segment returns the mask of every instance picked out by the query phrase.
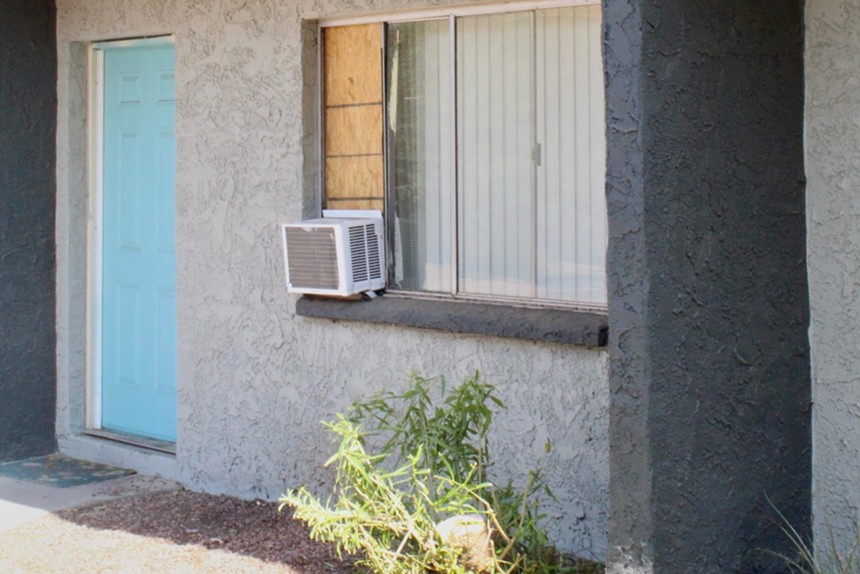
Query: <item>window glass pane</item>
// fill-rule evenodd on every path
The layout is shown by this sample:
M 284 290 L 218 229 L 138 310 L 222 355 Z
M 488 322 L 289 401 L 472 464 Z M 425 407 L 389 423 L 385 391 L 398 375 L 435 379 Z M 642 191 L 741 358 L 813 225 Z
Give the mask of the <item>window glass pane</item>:
M 387 39 L 387 127 L 388 147 L 387 168 L 389 187 L 394 199 L 394 284 L 400 289 L 451 292 L 451 248 L 453 217 L 453 187 L 451 181 L 451 132 L 452 114 L 450 102 L 450 37 L 448 20 L 389 24 Z
M 600 6 L 583 6 L 549 10 L 457 18 L 457 123 L 458 127 L 459 257 L 460 290 L 469 293 L 600 304 L 606 301 L 605 266 L 606 224 L 604 189 L 605 149 L 602 63 L 600 51 Z
M 605 254 L 607 238 L 605 202 L 605 134 L 602 65 L 600 46 L 600 6 L 580 6 L 536 12 L 536 136 L 542 150 L 541 162 L 537 169 L 536 223 L 537 229 L 536 298 L 595 304 L 606 304 Z
M 458 189 L 460 194 L 459 265 L 461 292 L 533 298 L 534 234 L 534 166 L 532 157 L 535 140 L 533 131 L 534 67 L 534 45 L 532 33 L 532 12 L 513 13 L 457 18 Z

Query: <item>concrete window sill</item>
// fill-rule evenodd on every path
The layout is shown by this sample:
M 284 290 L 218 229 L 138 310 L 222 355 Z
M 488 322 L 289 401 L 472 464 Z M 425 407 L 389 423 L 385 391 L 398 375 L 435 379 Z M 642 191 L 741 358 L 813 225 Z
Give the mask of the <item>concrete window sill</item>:
M 606 347 L 608 334 L 607 317 L 605 313 L 559 309 L 529 308 L 490 303 L 424 299 L 389 296 L 384 296 L 368 301 L 346 301 L 305 296 L 298 300 L 296 311 L 299 316 L 335 320 L 357 321 L 445 331 L 450 332 L 515 338 L 543 342 L 566 344 L 597 348 Z

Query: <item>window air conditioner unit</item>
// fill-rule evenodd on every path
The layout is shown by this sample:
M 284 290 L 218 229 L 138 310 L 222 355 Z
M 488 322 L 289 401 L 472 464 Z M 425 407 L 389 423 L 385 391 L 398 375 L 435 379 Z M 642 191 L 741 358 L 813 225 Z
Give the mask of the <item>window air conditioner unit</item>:
M 385 288 L 384 274 L 383 225 L 381 212 L 374 211 L 324 210 L 323 218 L 282 225 L 287 288 L 290 293 L 312 294 L 331 296 L 345 296 Z

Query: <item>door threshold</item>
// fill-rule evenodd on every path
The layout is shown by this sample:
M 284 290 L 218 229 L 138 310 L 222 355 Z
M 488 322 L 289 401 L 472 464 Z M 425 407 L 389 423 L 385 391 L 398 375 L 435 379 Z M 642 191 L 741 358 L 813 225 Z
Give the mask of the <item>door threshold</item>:
M 176 455 L 176 444 L 173 442 L 134 435 L 120 433 L 103 429 L 86 429 L 83 434 L 124 444 L 173 455 Z

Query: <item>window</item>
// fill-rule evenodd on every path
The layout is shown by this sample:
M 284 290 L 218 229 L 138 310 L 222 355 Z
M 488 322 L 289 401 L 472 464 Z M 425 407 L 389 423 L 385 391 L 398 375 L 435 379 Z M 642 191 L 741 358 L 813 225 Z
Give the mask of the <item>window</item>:
M 324 180 L 326 207 L 386 210 L 390 289 L 473 298 L 598 307 L 606 304 L 605 256 L 607 228 L 604 190 L 605 134 L 599 5 L 576 6 L 498 13 L 477 13 L 475 8 L 460 13 L 410 20 L 400 17 L 381 23 L 325 27 L 323 31 Z

